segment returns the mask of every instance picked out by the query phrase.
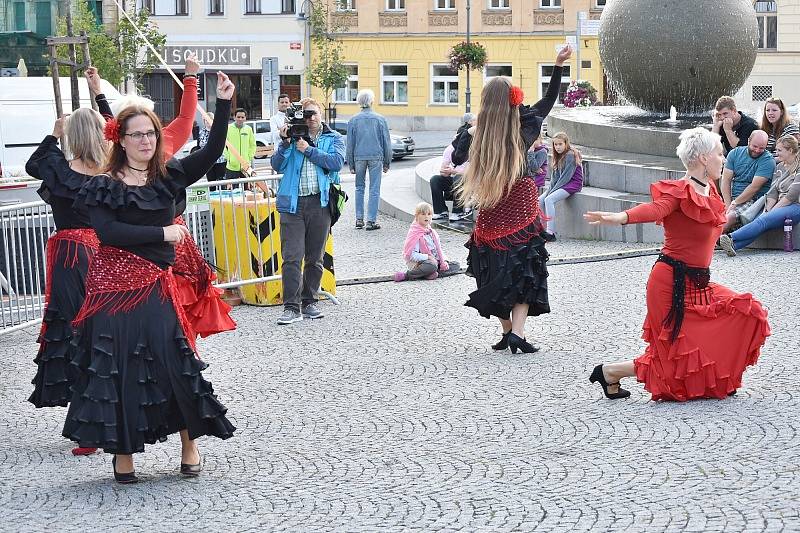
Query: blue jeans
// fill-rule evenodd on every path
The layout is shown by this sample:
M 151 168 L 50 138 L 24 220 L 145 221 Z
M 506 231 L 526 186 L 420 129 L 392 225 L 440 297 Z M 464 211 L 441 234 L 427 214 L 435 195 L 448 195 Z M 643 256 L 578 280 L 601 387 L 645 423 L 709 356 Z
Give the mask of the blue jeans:
M 380 191 L 383 162 L 382 160 L 355 160 L 355 172 L 356 176 L 355 183 L 355 207 L 357 220 L 364 220 L 364 198 L 367 170 L 369 170 L 369 193 L 367 221 L 376 222 L 380 198 Z
M 760 215 L 750 223 L 737 230 L 730 235 L 733 240 L 734 249 L 738 250 L 747 246 L 763 233 L 769 230 L 782 227 L 785 219 L 792 219 L 792 225 L 796 225 L 800 220 L 800 204 L 796 203 L 791 205 L 771 210 Z

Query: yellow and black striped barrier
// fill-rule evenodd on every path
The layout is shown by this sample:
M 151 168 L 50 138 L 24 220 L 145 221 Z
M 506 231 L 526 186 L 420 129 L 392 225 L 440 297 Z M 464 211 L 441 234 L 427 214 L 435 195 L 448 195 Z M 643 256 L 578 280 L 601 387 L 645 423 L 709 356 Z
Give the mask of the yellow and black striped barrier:
M 282 265 L 280 234 L 280 215 L 276 209 L 274 201 L 260 200 L 255 202 L 251 197 L 220 197 L 215 195 L 210 199 L 216 264 L 220 271 L 218 275 L 223 282 L 241 281 L 281 275 Z M 242 302 L 252 305 L 272 305 L 281 304 L 283 300 L 281 279 L 245 284 L 240 287 Z M 332 233 L 327 239 L 323 261 L 323 274 L 321 282 L 321 291 L 336 295 L 333 238 Z

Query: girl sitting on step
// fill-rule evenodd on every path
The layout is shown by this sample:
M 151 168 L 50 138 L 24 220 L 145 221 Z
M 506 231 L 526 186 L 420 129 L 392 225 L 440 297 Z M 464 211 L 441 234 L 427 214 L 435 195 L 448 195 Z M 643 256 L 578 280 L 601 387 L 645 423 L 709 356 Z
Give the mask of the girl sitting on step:
M 547 189 L 539 198 L 541 212 L 547 218 L 546 231 L 540 235 L 547 241 L 556 241 L 555 226 L 556 204 L 581 190 L 583 183 L 583 173 L 581 155 L 577 150 L 571 147 L 569 138 L 565 132 L 558 132 L 553 139 L 552 165 L 549 185 Z

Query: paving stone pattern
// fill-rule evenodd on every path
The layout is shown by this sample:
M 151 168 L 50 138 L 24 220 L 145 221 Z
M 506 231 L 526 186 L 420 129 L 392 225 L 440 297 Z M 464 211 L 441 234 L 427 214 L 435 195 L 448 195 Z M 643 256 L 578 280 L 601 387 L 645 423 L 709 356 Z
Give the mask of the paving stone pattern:
M 281 309 L 240 306 L 233 312 L 240 329 L 200 341 L 201 354 L 211 365 L 206 374 L 239 430 L 227 442 L 207 437 L 199 442 L 206 467 L 201 477 L 189 480 L 178 477 L 179 438 L 149 447 L 135 459 L 142 482 L 129 487 L 113 484 L 109 456 L 72 457 L 71 443 L 60 437 L 64 409 L 34 409 L 27 401 L 33 369 L 35 330 L 20 331 L 0 338 L 0 504 L 0 531 L 268 531 L 665 531 L 669 532 L 800 531 L 800 460 L 796 297 L 786 280 L 798 278 L 798 255 L 775 252 L 744 253 L 734 259 L 716 255 L 713 278 L 738 290 L 751 290 L 769 307 L 773 332 L 758 366 L 746 374 L 744 388 L 733 398 L 683 403 L 652 403 L 640 384 L 630 383 L 631 399 L 610 402 L 586 379 L 595 363 L 633 357 L 644 348 L 639 336 L 645 308 L 644 287 L 653 257 L 551 267 L 552 314 L 528 322 L 527 334 L 543 351 L 529 355 L 491 352 L 499 328 L 462 305 L 475 284 L 464 275 L 433 281 L 340 286 L 341 306 L 322 303 L 326 318 L 279 327 L 273 324 Z M 372 235 L 344 228 L 352 223 L 345 217 L 338 243 L 337 266 L 346 273 L 387 271 L 387 258 L 396 258 L 406 227 L 389 221 L 375 234 L 385 245 L 371 246 Z M 619 245 L 556 242 L 552 252 L 615 251 Z M 447 247 L 462 237 L 446 236 Z

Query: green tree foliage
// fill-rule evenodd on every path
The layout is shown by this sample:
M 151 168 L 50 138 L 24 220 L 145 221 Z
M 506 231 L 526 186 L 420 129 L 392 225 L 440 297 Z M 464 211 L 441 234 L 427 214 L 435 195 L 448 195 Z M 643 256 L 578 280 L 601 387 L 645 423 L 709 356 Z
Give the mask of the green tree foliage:
M 320 1 L 314 3 L 309 19 L 313 52 L 309 78 L 312 85 L 322 90 L 325 98 L 325 106 L 328 107 L 332 93 L 336 88 L 344 85 L 348 77 L 348 69 L 342 64 L 343 44 L 335 35 L 348 30 L 343 17 L 332 17 L 327 2 Z
M 123 17 L 118 24 L 117 33 L 112 35 L 103 25 L 98 25 L 94 14 L 89 9 L 85 2 L 74 2 L 72 18 L 73 34 L 79 36 L 83 30 L 89 38 L 89 51 L 92 65 L 98 68 L 100 75 L 113 85 L 118 86 L 127 78 L 131 78 L 138 83 L 142 75 L 150 73 L 159 63 L 156 57 L 149 51 L 131 23 Z M 163 49 L 167 37 L 159 31 L 157 25 L 151 21 L 147 10 L 142 10 L 137 14 L 130 10 L 129 15 L 156 49 Z M 60 17 L 57 21 L 56 34 L 60 36 L 67 35 L 66 17 Z M 64 60 L 69 57 L 67 45 L 57 46 L 57 55 Z M 77 62 L 83 62 L 81 47 L 76 47 Z M 60 75 L 65 76 L 69 75 L 69 68 L 63 65 L 60 69 Z

